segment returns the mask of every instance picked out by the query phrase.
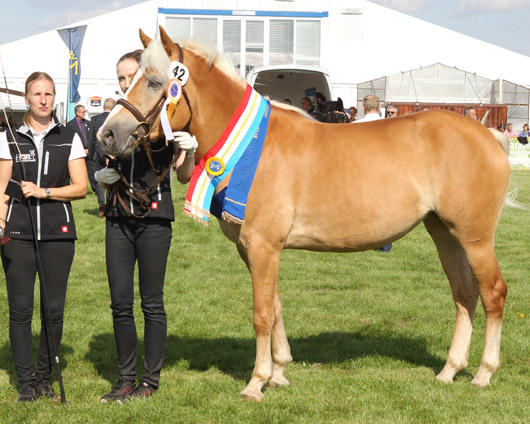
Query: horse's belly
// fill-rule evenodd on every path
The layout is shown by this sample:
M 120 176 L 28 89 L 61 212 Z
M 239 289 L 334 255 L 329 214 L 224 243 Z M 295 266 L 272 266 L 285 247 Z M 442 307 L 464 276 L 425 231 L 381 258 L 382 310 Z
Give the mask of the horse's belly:
M 300 249 L 317 251 L 353 252 L 376 248 L 396 240 L 408 233 L 422 221 L 427 211 L 412 213 L 405 217 L 392 215 L 392 211 L 388 211 L 388 219 L 382 221 L 374 220 L 357 220 L 353 217 L 345 217 L 334 220 L 330 216 L 323 218 L 321 222 L 300 222 L 293 225 L 286 239 L 285 248 L 290 249 Z

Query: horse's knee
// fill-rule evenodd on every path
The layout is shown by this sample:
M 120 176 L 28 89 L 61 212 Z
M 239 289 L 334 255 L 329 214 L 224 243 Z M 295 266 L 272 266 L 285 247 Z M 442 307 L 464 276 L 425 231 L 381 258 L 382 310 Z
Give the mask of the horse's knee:
M 255 332 L 260 333 L 268 333 L 271 331 L 274 320 L 274 315 L 272 310 L 270 311 L 255 312 L 253 318 L 253 323 Z
M 495 280 L 494 284 L 486 289 L 481 289 L 481 295 L 484 308 L 487 314 L 491 316 L 497 316 L 502 317 L 504 309 L 505 301 L 507 295 L 508 289 L 507 285 L 501 276 Z

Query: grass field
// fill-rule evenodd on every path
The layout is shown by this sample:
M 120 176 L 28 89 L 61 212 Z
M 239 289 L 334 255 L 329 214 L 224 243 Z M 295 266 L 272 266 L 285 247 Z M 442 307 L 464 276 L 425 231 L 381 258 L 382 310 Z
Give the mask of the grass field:
M 506 208 L 502 215 L 496 242 L 498 256 L 509 291 L 505 312 L 501 354 L 502 366 L 487 389 L 469 385 L 478 368 L 483 347 L 484 313 L 479 305 L 467 370 L 458 374 L 453 384 L 443 384 L 433 380 L 444 364 L 453 332 L 455 312 L 450 289 L 431 240 L 422 225 L 394 245 L 391 255 L 371 251 L 355 254 L 333 254 L 298 251 L 283 251 L 280 269 L 280 287 L 284 309 L 284 320 L 294 359 L 286 374 L 292 386 L 267 391 L 261 404 L 240 400 L 239 393 L 249 380 L 254 365 L 255 345 L 252 323 L 252 298 L 250 277 L 233 244 L 222 235 L 216 221 L 206 228 L 181 215 L 185 187 L 175 184 L 174 195 L 177 213 L 167 275 L 165 300 L 168 317 L 168 343 L 159 392 L 150 400 L 103 405 L 98 402 L 118 377 L 104 258 L 104 220 L 97 219 L 95 195 L 74 203 L 79 238 L 67 296 L 63 344 L 60 354 L 67 405 L 45 399 L 24 405 L 16 402 L 17 386 L 8 337 L 8 310 L 3 273 L 0 289 L 0 423 L 416 423 L 530 423 L 530 275 L 529 244 L 530 212 Z M 517 171 L 512 179 L 519 185 L 519 200 L 530 205 L 530 171 Z M 136 314 L 141 342 L 143 324 L 137 292 Z M 34 318 L 34 348 L 38 340 L 39 320 Z M 56 380 L 52 387 L 59 392 Z

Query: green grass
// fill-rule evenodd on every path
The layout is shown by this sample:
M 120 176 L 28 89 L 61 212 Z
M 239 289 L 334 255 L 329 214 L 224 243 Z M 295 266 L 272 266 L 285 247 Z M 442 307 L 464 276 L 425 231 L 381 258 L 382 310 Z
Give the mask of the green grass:
M 233 244 L 222 235 L 215 219 L 207 229 L 180 214 L 186 187 L 174 185 L 177 214 L 166 282 L 165 298 L 168 317 L 168 342 L 160 389 L 154 398 L 120 405 L 101 405 L 98 400 L 118 378 L 104 257 L 104 220 L 97 219 L 95 195 L 74 203 L 79 238 L 67 296 L 63 343 L 60 355 L 68 404 L 43 400 L 29 404 L 16 403 L 17 386 L 8 337 L 8 309 L 3 276 L 0 288 L 0 422 L 7 423 L 338 423 L 523 423 L 530 421 L 530 308 L 528 236 L 530 212 L 506 208 L 501 219 L 496 245 L 502 272 L 509 286 L 501 353 L 502 366 L 487 389 L 474 388 L 469 384 L 478 367 L 483 345 L 484 313 L 479 305 L 467 370 L 458 374 L 453 384 L 441 384 L 433 379 L 443 366 L 453 332 L 455 313 L 449 286 L 437 258 L 434 246 L 422 225 L 394 245 L 391 255 L 371 251 L 355 254 L 333 254 L 298 251 L 283 251 L 280 269 L 280 287 L 284 309 L 284 319 L 294 359 L 286 374 L 292 386 L 266 391 L 262 404 L 239 400 L 239 393 L 249 380 L 254 365 L 255 345 L 252 323 L 252 298 L 250 277 Z M 530 172 L 517 171 L 513 181 L 519 184 L 519 200 L 530 205 Z M 141 342 L 143 322 L 136 291 L 136 318 Z M 39 329 L 39 319 L 34 320 L 35 348 Z

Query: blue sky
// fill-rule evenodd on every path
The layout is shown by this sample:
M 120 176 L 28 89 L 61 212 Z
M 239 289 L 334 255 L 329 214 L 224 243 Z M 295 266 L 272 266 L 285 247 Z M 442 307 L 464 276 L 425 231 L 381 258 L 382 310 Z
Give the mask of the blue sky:
M 459 32 L 508 49 L 530 56 L 530 0 L 370 0 L 373 2 Z M 16 40 L 83 20 L 118 9 L 142 2 L 144 0 L 92 0 L 81 2 L 66 0 L 0 0 L 2 23 L 0 27 L 0 44 Z

